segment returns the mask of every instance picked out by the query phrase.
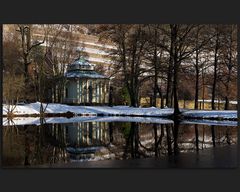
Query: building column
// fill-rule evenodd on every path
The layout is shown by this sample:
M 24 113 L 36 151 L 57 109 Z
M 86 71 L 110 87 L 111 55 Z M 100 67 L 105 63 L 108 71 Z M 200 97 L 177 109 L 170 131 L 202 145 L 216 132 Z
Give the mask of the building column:
M 85 88 L 84 90 L 85 85 L 85 81 L 82 81 L 82 93 L 81 97 L 82 103 L 85 103 Z
M 92 85 L 92 89 L 93 95 L 92 102 L 95 103 L 96 102 L 96 98 L 97 90 L 95 89 L 97 89 L 96 85 L 96 81 L 93 81 Z
M 89 102 L 89 98 L 87 97 L 89 97 L 88 90 L 89 83 L 87 79 L 86 81 L 86 102 L 88 103 Z
M 106 99 L 107 103 L 109 103 L 109 99 L 110 89 L 110 81 L 108 79 L 107 84 L 107 91 L 108 89 L 107 94 L 107 98 Z
M 102 101 L 102 82 L 100 80 L 99 85 L 99 102 L 101 105 Z
M 77 79 L 77 103 L 79 103 L 79 92 L 80 94 L 79 89 L 80 89 L 79 86 L 79 79 Z
M 105 80 L 104 87 L 104 103 L 107 103 L 107 82 Z
M 82 96 L 84 105 L 87 101 L 87 81 L 83 81 L 83 95 Z
M 82 80 L 81 82 L 79 78 L 79 104 L 82 103 L 82 89 L 83 91 L 82 84 Z
M 99 103 L 100 102 L 99 98 L 100 94 L 99 85 L 99 81 L 96 81 L 96 95 L 97 95 L 96 99 L 96 103 Z

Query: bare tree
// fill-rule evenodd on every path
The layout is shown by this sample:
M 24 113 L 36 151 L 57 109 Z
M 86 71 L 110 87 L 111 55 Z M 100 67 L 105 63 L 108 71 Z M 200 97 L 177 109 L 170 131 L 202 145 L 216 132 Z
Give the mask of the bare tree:
M 174 116 L 178 116 L 179 112 L 180 114 L 178 99 L 178 93 L 179 69 L 183 61 L 191 56 L 191 54 L 197 49 L 191 47 L 191 43 L 192 33 L 195 26 L 193 25 L 182 25 L 172 24 L 170 25 L 171 37 L 170 35 L 172 41 L 173 49 L 172 55 L 169 56 L 172 57 L 173 65 L 173 86 L 172 91 L 173 89 L 174 107 Z
M 210 26 L 208 25 L 197 25 L 196 29 L 195 30 L 195 41 L 194 39 L 195 47 L 195 51 L 192 57 L 193 61 L 192 61 L 195 71 L 195 91 L 194 108 L 197 109 L 198 109 L 198 104 L 200 81 L 200 71 L 204 69 L 202 68 L 206 68 L 206 66 L 209 61 L 209 55 L 210 49 L 208 48 L 210 40 L 214 38 L 214 34 L 209 33 L 209 30 Z
M 44 39 L 41 41 L 35 41 L 32 37 L 32 25 L 28 24 L 27 25 L 23 24 L 19 24 L 17 30 L 20 33 L 21 45 L 22 56 L 24 68 L 25 86 L 27 86 L 27 85 L 29 81 L 29 66 L 31 63 L 30 54 L 32 50 L 32 49 L 44 43 L 45 39 Z M 25 89 L 25 97 L 27 97 L 28 92 L 27 87 Z
M 164 78 L 163 77 L 163 68 L 167 66 L 163 66 L 164 63 L 165 65 L 164 50 L 160 44 L 163 45 L 165 42 L 165 38 L 163 34 L 161 32 L 161 28 L 165 25 L 161 25 L 151 24 L 152 25 L 148 25 L 148 32 L 149 38 L 148 43 L 149 45 L 147 50 L 148 52 L 146 58 L 148 60 L 151 62 L 150 67 L 150 73 L 149 78 L 152 78 L 153 84 L 153 98 L 152 105 L 156 107 L 157 105 L 157 95 L 158 93 L 161 99 L 161 103 L 160 105 L 162 109 L 164 106 L 164 102 L 163 93 L 160 83 L 159 85 L 159 80 Z
M 101 25 L 99 30 L 104 38 L 110 38 L 113 43 L 115 43 L 117 49 L 110 54 L 117 56 L 114 57 L 115 61 L 115 67 L 118 71 L 123 77 L 123 81 L 128 91 L 130 97 L 131 105 L 135 107 L 139 106 L 139 91 L 141 84 L 146 78 L 144 75 L 145 70 L 143 66 L 145 53 L 145 48 L 147 44 L 146 33 L 143 25 Z
M 45 60 L 51 72 L 51 77 L 53 82 L 52 93 L 52 102 L 62 102 L 64 85 L 66 80 L 64 77 L 64 73 L 66 72 L 66 68 L 68 64 L 72 63 L 75 59 L 81 55 L 87 58 L 87 54 L 83 54 L 84 45 L 80 44 L 76 41 L 76 35 L 73 33 L 80 30 L 78 25 L 68 25 L 59 24 L 55 25 L 49 25 L 45 26 L 46 41 Z
M 224 87 L 225 91 L 221 90 L 225 95 L 224 94 L 225 100 L 225 107 L 224 105 L 225 110 L 229 110 L 229 98 L 232 92 L 230 88 L 231 88 L 231 84 L 237 81 L 237 30 L 235 25 L 227 25 L 226 27 L 225 25 L 224 33 L 222 51 L 221 58 L 220 56 L 221 62 L 219 68 L 219 74 L 219 78 Z M 232 89 L 234 89 L 233 86 Z

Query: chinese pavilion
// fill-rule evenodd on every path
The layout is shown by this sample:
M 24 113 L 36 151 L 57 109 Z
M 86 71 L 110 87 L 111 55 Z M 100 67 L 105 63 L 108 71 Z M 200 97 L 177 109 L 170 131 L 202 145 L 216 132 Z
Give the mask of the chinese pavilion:
M 64 103 L 71 104 L 95 105 L 101 105 L 108 104 L 109 96 L 109 78 L 94 71 L 94 65 L 90 63 L 83 58 L 79 58 L 67 67 L 67 72 L 65 73 L 65 77 L 67 80 L 65 84 L 64 95 Z

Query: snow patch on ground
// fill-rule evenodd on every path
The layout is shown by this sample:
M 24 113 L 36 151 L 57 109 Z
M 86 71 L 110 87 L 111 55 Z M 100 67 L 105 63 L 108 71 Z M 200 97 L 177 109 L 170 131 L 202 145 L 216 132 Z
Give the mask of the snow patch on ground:
M 226 120 L 222 121 L 216 120 L 205 120 L 207 119 L 202 120 L 196 119 L 198 120 L 185 120 L 180 123 L 183 124 L 190 124 L 194 125 L 192 124 L 201 125 L 205 125 L 212 126 L 210 125 L 219 126 L 237 126 L 238 122 L 236 121 L 230 121 Z
M 47 107 L 45 113 L 64 113 L 71 112 L 77 114 L 100 115 L 100 114 L 105 116 L 114 115 L 131 116 L 162 117 L 166 117 L 172 115 L 174 111 L 172 108 L 166 108 L 162 109 L 154 107 L 142 108 L 140 107 L 138 108 L 126 106 L 115 106 L 111 107 L 107 106 L 73 106 L 62 104 L 50 103 Z M 229 119 L 237 119 L 237 110 L 214 110 L 210 111 L 206 110 L 185 110 L 181 109 L 183 117 L 210 119 L 210 118 Z M 17 105 L 13 112 L 14 114 L 19 115 L 28 115 L 39 114 L 40 108 L 40 102 L 33 103 L 24 105 Z M 7 105 L 3 105 L 3 115 L 7 115 Z M 44 109 L 47 104 L 43 104 Z
M 204 110 L 188 110 L 190 111 L 186 111 L 182 114 L 186 117 L 199 118 L 217 118 L 228 119 L 232 119 L 237 118 L 237 111 L 235 110 L 210 110 L 212 111 Z
M 95 115 L 99 114 L 110 115 L 126 115 L 147 116 L 167 116 L 173 113 L 173 109 L 162 109 L 150 107 L 151 108 L 137 108 L 125 106 L 116 106 L 112 107 L 106 106 L 72 106 L 68 105 L 51 103 L 47 106 L 46 113 L 65 113 L 69 111 L 76 114 L 88 114 Z M 35 102 L 37 103 L 33 103 L 24 105 L 17 105 L 13 112 L 13 113 L 18 114 L 25 114 L 23 115 L 30 114 L 39 114 L 40 104 L 39 102 Z M 7 106 L 3 104 L 3 115 L 7 115 Z M 45 108 L 46 104 L 44 104 Z

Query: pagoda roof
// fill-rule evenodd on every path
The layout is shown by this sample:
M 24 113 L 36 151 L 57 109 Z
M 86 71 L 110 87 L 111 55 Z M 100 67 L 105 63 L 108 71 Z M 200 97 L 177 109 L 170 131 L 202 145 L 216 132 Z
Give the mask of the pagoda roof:
M 76 60 L 68 66 L 67 71 L 65 74 L 65 77 L 70 78 L 81 78 L 98 79 L 107 79 L 109 78 L 105 76 L 100 74 L 95 71 L 94 70 L 94 65 L 88 62 L 88 61 L 81 57 L 82 58 L 80 58 Z
M 70 78 L 82 78 L 97 79 L 107 79 L 109 78 L 105 76 L 100 74 L 95 71 L 86 70 L 88 71 L 86 71 L 76 70 L 74 71 L 68 71 L 65 75 L 65 77 Z

